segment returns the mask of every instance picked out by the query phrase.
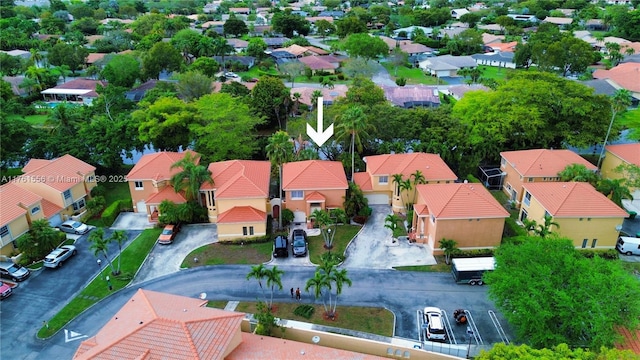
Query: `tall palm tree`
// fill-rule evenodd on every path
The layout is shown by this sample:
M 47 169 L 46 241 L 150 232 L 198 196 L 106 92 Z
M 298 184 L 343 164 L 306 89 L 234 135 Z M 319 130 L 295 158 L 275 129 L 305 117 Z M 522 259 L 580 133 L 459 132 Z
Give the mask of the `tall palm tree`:
M 553 221 L 553 218 L 549 215 L 545 215 L 544 218 L 544 223 L 542 224 L 538 224 L 536 228 L 533 230 L 535 234 L 543 238 L 544 238 L 553 233 L 555 232 L 551 230 L 552 225 L 553 227 L 554 225 L 556 229 L 560 227 L 558 223 Z
M 47 74 L 48 70 L 47 69 L 35 66 L 29 66 L 25 72 L 25 77 L 34 80 L 36 84 L 34 87 L 34 91 L 42 91 L 45 82 L 45 78 Z
M 618 89 L 614 94 L 611 100 L 611 105 L 612 115 L 608 129 L 602 146 L 600 154 L 598 159 L 597 166 L 599 169 L 604 153 L 605 149 L 611 130 L 612 126 L 617 114 L 623 111 L 628 108 L 631 104 L 631 91 L 624 89 Z
M 344 139 L 350 136 L 351 166 L 351 182 L 353 180 L 355 169 L 355 150 L 357 144 L 357 149 L 361 152 L 363 148 L 361 138 L 368 135 L 366 131 L 369 127 L 366 122 L 366 117 L 361 107 L 357 106 L 353 106 L 345 111 L 339 118 L 340 122 L 336 127 L 337 137 L 340 139 Z
M 417 185 L 423 184 L 427 183 L 426 179 L 422 172 L 423 171 L 417 170 L 415 172 L 410 175 L 410 176 L 413 180 L 412 184 L 413 186 L 414 191 L 413 196 L 413 203 L 415 204 L 417 200 Z
M 323 96 L 322 91 L 318 90 L 314 90 L 311 95 L 312 104 L 317 108 L 318 106 L 318 98 Z
M 622 199 L 634 199 L 628 187 L 623 184 L 627 179 L 603 179 L 599 184 L 597 190 L 602 193 L 609 198 L 615 203 L 622 208 Z
M 206 36 L 202 36 L 196 45 L 196 49 L 198 54 L 198 56 L 203 56 L 207 57 L 213 55 L 215 52 L 215 43 L 213 38 Z
M 249 280 L 253 278 L 257 279 L 261 290 L 266 302 L 266 297 L 262 283 L 262 280 L 267 277 L 267 270 L 262 263 L 258 265 L 254 266 L 251 267 L 251 271 L 246 275 L 246 279 Z
M 226 71 L 226 67 L 224 59 L 226 55 L 234 53 L 235 51 L 234 47 L 228 43 L 226 39 L 222 37 L 218 37 L 214 39 L 213 46 L 214 55 L 221 56 L 223 71 Z
M 89 248 L 93 253 L 95 257 L 99 257 L 99 255 L 102 255 L 109 265 L 111 269 L 113 275 L 117 274 L 116 270 L 113 265 L 108 255 L 108 246 L 111 241 L 111 238 L 105 239 L 104 236 L 104 228 L 97 228 L 90 234 L 88 240 L 90 244 Z
M 51 111 L 44 124 L 45 126 L 49 127 L 50 133 L 55 134 L 63 134 L 72 135 L 76 133 L 81 121 L 81 108 L 77 107 L 74 107 L 64 103 L 60 103 Z
M 279 198 L 282 199 L 282 170 L 283 164 L 289 162 L 293 159 L 294 147 L 287 132 L 280 130 L 275 133 L 268 139 L 268 143 L 265 148 L 267 156 L 273 166 L 278 168 L 278 182 Z M 278 222 L 279 228 L 282 228 L 282 205 L 279 206 Z
M 403 181 L 403 175 L 401 174 L 393 174 L 392 177 L 393 180 L 392 180 L 395 185 L 394 195 L 394 197 L 397 192 L 399 198 L 400 197 L 401 197 L 400 183 Z
M 406 211 L 410 210 L 411 205 L 409 197 L 410 195 L 410 191 L 413 189 L 411 180 L 408 178 L 409 179 L 402 180 L 399 184 L 400 193 L 402 201 Z M 404 193 L 404 198 L 403 196 Z M 405 200 L 406 197 L 406 202 Z
M 201 186 L 205 183 L 214 184 L 211 172 L 205 167 L 199 164 L 200 156 L 188 150 L 182 159 L 171 165 L 171 169 L 178 168 L 182 170 L 175 174 L 171 177 L 170 181 L 176 193 L 184 191 L 187 202 L 195 202 L 198 198 L 199 193 Z
M 335 286 L 335 290 L 336 294 L 335 300 L 333 304 L 333 308 L 329 315 L 331 319 L 335 319 L 337 305 L 339 296 L 342 292 L 344 284 L 347 284 L 350 288 L 352 285 L 352 281 L 347 276 L 347 269 L 342 269 L 338 270 L 335 270 L 330 277 L 330 285 L 331 281 Z
M 271 288 L 271 296 L 269 306 L 269 308 L 273 308 L 273 297 L 275 286 L 278 286 L 279 290 L 283 290 L 282 279 L 283 271 L 277 268 L 277 266 L 274 266 L 270 269 L 266 269 L 264 273 L 266 278 L 266 285 Z
M 118 263 L 116 273 L 116 275 L 120 273 L 121 271 L 122 246 L 126 242 L 128 238 L 125 232 L 121 230 L 117 230 L 112 233 L 112 234 L 109 239 L 109 242 L 114 241 L 117 243 L 119 252 L 118 255 Z
M 312 287 L 314 291 L 314 295 L 316 299 L 321 298 L 322 300 L 323 306 L 325 310 L 325 314 L 329 312 L 326 304 L 325 297 L 323 291 L 326 287 L 330 292 L 331 286 L 329 281 L 325 275 L 318 270 L 316 270 L 313 278 L 307 280 L 305 287 L 305 291 L 309 291 Z

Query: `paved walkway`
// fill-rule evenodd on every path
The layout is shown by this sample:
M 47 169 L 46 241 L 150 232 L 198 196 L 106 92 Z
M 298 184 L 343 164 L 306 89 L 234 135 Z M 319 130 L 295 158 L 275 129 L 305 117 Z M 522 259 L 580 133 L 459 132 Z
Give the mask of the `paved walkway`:
M 155 226 L 149 223 L 146 213 L 121 212 L 112 225 L 110 229 L 119 230 L 142 230 L 152 228 Z
M 391 238 L 391 231 L 384 227 L 386 216 L 391 213 L 390 207 L 385 205 L 371 205 L 373 211 L 371 216 L 361 231 L 347 248 L 346 253 L 346 259 L 343 266 L 347 268 L 365 268 L 386 269 L 398 266 L 427 265 L 435 265 L 436 261 L 433 255 L 426 246 L 421 244 L 410 243 L 405 239 L 392 244 Z

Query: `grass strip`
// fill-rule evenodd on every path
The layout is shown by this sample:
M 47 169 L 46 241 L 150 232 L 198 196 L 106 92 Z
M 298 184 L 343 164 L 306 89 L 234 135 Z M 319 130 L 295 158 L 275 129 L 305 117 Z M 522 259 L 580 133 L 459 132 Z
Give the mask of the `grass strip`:
M 81 293 L 72 300 L 58 313 L 48 321 L 47 326 L 43 326 L 38 332 L 37 336 L 40 338 L 47 338 L 53 335 L 68 323 L 88 308 L 112 293 L 123 288 L 129 284 L 137 271 L 143 263 L 147 255 L 154 245 L 162 229 L 146 229 L 122 251 L 121 273 L 117 276 L 112 276 L 110 266 L 106 263 L 102 272 L 81 291 Z M 110 282 L 113 290 L 109 290 L 106 276 L 110 276 Z M 114 266 L 117 266 L 117 256 L 113 261 Z
M 332 252 L 342 255 L 345 253 L 346 248 L 349 243 L 361 229 L 361 226 L 353 225 L 339 225 L 336 229 L 336 233 L 334 238 Z M 324 248 L 324 241 L 322 235 L 308 237 L 310 259 L 313 264 L 319 264 L 321 255 L 330 251 Z
M 266 242 L 264 243 L 255 243 L 240 245 L 225 245 L 217 243 L 204 245 L 192 251 L 183 261 L 181 265 L 182 268 L 189 268 L 201 266 L 212 265 L 239 264 L 257 264 L 266 262 L 270 260 L 273 249 L 273 242 Z

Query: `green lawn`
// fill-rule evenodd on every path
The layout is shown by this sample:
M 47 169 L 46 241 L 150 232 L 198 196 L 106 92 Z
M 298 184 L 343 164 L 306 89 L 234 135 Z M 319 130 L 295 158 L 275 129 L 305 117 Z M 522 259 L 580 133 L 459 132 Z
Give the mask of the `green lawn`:
M 53 335 L 70 321 L 88 308 L 109 295 L 113 292 L 123 288 L 128 285 L 150 251 L 154 245 L 162 229 L 149 229 L 143 231 L 122 253 L 121 275 L 115 276 L 111 275 L 111 270 L 106 261 L 103 271 L 75 298 L 64 307 L 61 311 L 48 321 L 48 327 L 42 327 L 36 335 L 40 338 L 47 338 Z M 110 292 L 105 276 L 110 276 L 110 282 L 112 286 L 112 290 Z M 113 262 L 114 266 L 117 266 L 117 258 Z
M 13 114 L 15 115 L 10 115 L 9 114 L 8 119 L 22 118 L 32 125 L 43 125 L 47 119 L 48 118 L 48 114 L 41 114 L 22 116 L 24 115 L 17 115 Z
M 482 72 L 481 77 L 489 79 L 499 80 L 503 80 L 508 76 L 514 74 L 518 70 L 502 68 L 482 65 L 478 67 Z
M 259 78 L 264 75 L 276 75 L 276 77 L 279 73 L 275 68 L 271 68 L 265 71 L 261 70 L 260 70 L 258 66 L 255 66 L 245 72 L 237 72 L 237 74 L 241 77 L 247 76 L 253 78 Z
M 105 200 L 105 208 L 107 207 L 116 201 L 121 200 L 131 200 L 131 196 L 127 182 L 102 182 L 98 185 L 105 188 L 104 194 Z M 100 217 L 88 219 L 87 218 L 86 223 L 90 225 L 101 227 L 105 226 L 105 225 Z M 108 177 L 110 175 L 105 175 Z
M 273 249 L 272 241 L 271 242 L 257 243 L 241 245 L 222 244 L 218 243 L 205 245 L 191 252 L 183 261 L 181 267 L 187 268 L 210 265 L 237 264 L 259 264 L 270 260 Z M 193 259 L 198 259 L 197 262 Z
M 332 252 L 342 255 L 345 251 L 347 246 L 361 228 L 361 226 L 349 225 L 339 225 L 336 230 L 336 233 L 334 238 Z M 308 237 L 310 260 L 315 264 L 319 264 L 321 255 L 330 250 L 324 249 L 324 241 L 322 235 Z
M 20 168 L 10 168 L 6 169 L 0 169 L 0 184 L 4 184 L 4 183 L 8 182 L 18 176 L 23 174 L 23 173 Z
M 426 75 L 422 69 L 418 68 L 410 68 L 403 66 L 399 66 L 396 74 L 396 70 L 394 65 L 385 61 L 382 65 L 386 68 L 389 73 L 392 80 L 402 77 L 406 79 L 408 84 L 420 84 L 435 85 L 439 82 L 437 78 Z M 440 84 L 445 84 L 444 80 L 440 80 Z

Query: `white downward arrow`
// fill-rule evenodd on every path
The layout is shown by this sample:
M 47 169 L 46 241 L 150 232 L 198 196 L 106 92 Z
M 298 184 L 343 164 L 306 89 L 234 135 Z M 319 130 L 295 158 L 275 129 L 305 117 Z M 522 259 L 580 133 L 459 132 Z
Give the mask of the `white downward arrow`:
M 317 132 L 311 125 L 307 124 L 307 134 L 318 146 L 322 146 L 333 134 L 333 124 L 329 125 L 329 127 L 324 131 L 323 116 L 323 98 L 318 96 L 317 103 L 318 109 L 317 128 Z

